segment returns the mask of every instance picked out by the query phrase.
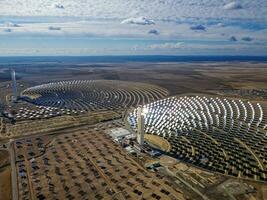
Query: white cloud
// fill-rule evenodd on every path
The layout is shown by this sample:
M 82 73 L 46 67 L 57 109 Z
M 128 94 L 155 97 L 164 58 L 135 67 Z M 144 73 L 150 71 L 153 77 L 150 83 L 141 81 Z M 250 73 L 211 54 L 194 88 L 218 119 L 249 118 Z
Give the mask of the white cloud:
M 156 20 L 173 20 L 190 18 L 193 19 L 223 18 L 230 19 L 266 19 L 267 13 L 267 1 L 263 0 L 239 0 L 243 4 L 238 3 L 238 1 L 220 0 L 201 0 L 203 1 L 195 0 L 153 0 L 106 0 L 58 0 L 53 4 L 51 5 L 52 0 L 0 0 L 0 16 L 65 16 L 86 17 L 92 19 L 123 19 L 132 17 L 145 16 L 148 18 Z M 232 12 L 228 9 L 237 9 L 245 5 L 242 10 L 242 12 Z
M 173 49 L 186 48 L 190 44 L 206 43 L 211 46 L 215 43 L 230 43 L 233 47 L 242 43 L 254 47 L 255 43 L 267 44 L 267 28 L 267 0 L 200 0 L 155 0 L 109 0 L 70 0 L 56 0 L 54 4 L 52 0 L 0 0 L 0 14 L 2 22 L 8 21 L 9 22 L 0 24 L 0 36 L 7 35 L 11 37 L 19 35 L 28 36 L 61 36 L 102 37 L 123 38 L 132 39 L 157 40 L 156 44 L 151 46 L 158 49 Z M 187 45 L 185 45 L 173 42 L 178 40 L 183 42 Z M 249 43 L 247 36 L 254 41 Z M 238 40 L 239 42 L 229 42 L 229 38 L 232 41 Z M 140 47 L 134 49 L 140 50 Z M 231 39 L 234 34 L 235 37 Z
M 217 27 L 225 27 L 225 24 L 221 23 L 216 24 Z
M 253 40 L 253 38 L 249 37 L 245 36 L 247 37 L 244 37 L 240 38 L 244 41 L 249 42 Z
M 58 31 L 61 30 L 61 27 L 49 26 L 48 29 L 50 30 L 54 30 Z
M 228 10 L 232 10 L 241 9 L 242 7 L 242 5 L 240 3 L 236 2 L 231 2 L 229 3 L 225 5 L 224 4 L 224 9 Z
M 153 49 L 179 49 L 183 47 L 184 45 L 183 43 L 179 42 L 175 43 L 170 43 L 154 44 L 150 45 L 150 48 Z
M 12 22 L 6 22 L 5 21 L 4 26 L 9 27 L 21 27 L 17 24 Z
M 122 21 L 121 24 L 130 24 L 145 25 L 154 25 L 155 23 L 153 20 L 145 18 L 146 17 L 138 17 L 136 18 L 129 18 Z
M 229 41 L 235 42 L 238 41 L 236 37 L 235 36 L 231 36 L 229 39 Z
M 148 35 L 149 34 L 159 35 L 161 33 L 159 31 L 155 29 L 152 29 L 148 31 Z
M 4 29 L 3 28 L 3 32 L 8 33 L 12 32 L 12 29 L 8 28 Z
M 206 29 L 206 27 L 202 25 L 193 25 L 195 26 L 191 26 L 190 29 L 192 30 L 201 31 L 205 31 Z
M 133 39 L 136 38 L 142 38 L 151 39 L 155 38 L 148 34 L 151 30 L 159 30 L 160 28 L 160 34 L 156 35 L 158 40 L 171 40 L 179 38 L 180 41 L 192 40 L 211 41 L 226 41 L 231 37 L 233 33 L 240 38 L 248 36 L 252 37 L 256 41 L 267 41 L 267 29 L 265 30 L 255 31 L 245 30 L 239 27 L 231 26 L 219 27 L 215 25 L 208 26 L 208 31 L 192 31 L 189 24 L 177 24 L 173 22 L 159 22 L 151 28 L 151 26 L 125 26 L 125 24 L 120 24 L 120 20 L 112 20 L 108 21 L 104 20 L 100 20 L 96 21 L 92 20 L 89 21 L 85 21 L 55 22 L 43 23 L 45 22 L 25 23 L 19 23 L 20 27 L 10 27 L 12 30 L 12 35 L 53 35 L 78 36 L 82 36 L 109 37 L 120 37 Z M 1 31 L 0 31 L 0 35 L 11 34 Z M 8 28 L 0 25 L 1 30 Z M 58 30 L 60 27 L 60 31 Z
M 60 9 L 64 9 L 64 6 L 62 4 L 58 3 L 54 3 L 52 6 L 55 8 Z

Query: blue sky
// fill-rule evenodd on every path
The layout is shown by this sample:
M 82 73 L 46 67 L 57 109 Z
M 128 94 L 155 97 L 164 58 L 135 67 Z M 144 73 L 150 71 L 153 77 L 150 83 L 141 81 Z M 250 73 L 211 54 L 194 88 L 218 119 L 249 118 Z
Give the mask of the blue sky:
M 149 0 L 100 0 L 96 1 L 90 0 L 61 0 L 57 1 L 47 0 L 0 0 L 0 56 L 15 55 L 123 55 L 249 55 L 267 55 L 267 0 L 244 0 L 240 1 L 222 0 L 157 0 L 153 1 Z

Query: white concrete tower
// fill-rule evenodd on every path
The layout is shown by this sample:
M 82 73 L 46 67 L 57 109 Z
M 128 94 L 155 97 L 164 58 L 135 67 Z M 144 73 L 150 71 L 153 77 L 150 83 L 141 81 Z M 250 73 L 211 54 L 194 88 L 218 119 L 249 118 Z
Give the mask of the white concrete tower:
M 142 108 L 141 106 L 137 108 L 137 142 L 142 146 L 144 143 L 144 138 L 145 132 L 144 128 L 145 124 L 145 117 L 144 119 L 146 112 L 147 114 L 147 109 L 143 107 Z
M 11 72 L 12 85 L 13 95 L 12 101 L 16 101 L 18 96 L 17 93 L 16 77 L 15 70 L 12 69 Z

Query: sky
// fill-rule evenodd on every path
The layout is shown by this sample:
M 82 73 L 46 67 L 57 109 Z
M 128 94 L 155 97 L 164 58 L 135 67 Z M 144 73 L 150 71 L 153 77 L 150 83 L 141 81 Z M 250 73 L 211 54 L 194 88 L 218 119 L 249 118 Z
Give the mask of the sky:
M 73 56 L 118 55 L 246 55 L 267 56 L 267 0 L 241 0 L 237 1 L 227 0 L 96 0 L 0 0 L 0 56 L 30 56 L 69 55 Z

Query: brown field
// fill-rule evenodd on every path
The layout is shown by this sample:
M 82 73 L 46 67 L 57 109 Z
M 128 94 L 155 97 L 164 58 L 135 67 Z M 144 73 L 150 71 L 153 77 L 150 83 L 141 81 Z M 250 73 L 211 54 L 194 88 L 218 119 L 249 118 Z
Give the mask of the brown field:
M 2 150 L 0 150 L 0 168 L 4 167 L 9 164 L 9 158 L 8 151 Z
M 11 168 L 9 167 L 4 167 L 6 168 L 1 168 L 0 171 L 0 195 L 1 199 L 5 200 L 9 200 L 13 199 L 11 197 Z
M 0 197 L 1 197 L 0 199 L 7 200 L 11 200 L 11 168 L 9 165 L 10 161 L 9 160 L 9 156 L 7 151 L 0 151 Z
M 116 112 L 110 111 L 103 111 L 99 112 L 94 112 L 78 115 L 80 116 L 59 116 L 54 118 L 37 120 L 30 120 L 30 126 L 29 124 L 29 120 L 22 121 L 15 124 L 6 123 L 6 130 L 4 134 L 0 134 L 0 135 L 3 139 L 19 137 L 28 135 L 39 134 L 43 134 L 58 130 L 70 128 L 74 127 L 78 127 L 84 125 L 91 125 L 102 121 L 109 120 L 116 118 L 120 116 L 121 115 Z

